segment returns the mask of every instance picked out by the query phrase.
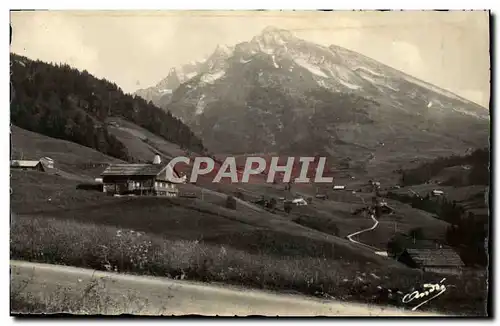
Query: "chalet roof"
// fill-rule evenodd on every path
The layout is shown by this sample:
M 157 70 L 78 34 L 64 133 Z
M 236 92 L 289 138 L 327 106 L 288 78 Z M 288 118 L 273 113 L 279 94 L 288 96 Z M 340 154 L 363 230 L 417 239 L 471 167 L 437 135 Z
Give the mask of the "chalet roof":
M 456 267 L 464 265 L 460 257 L 453 249 L 442 248 L 440 249 L 407 249 L 408 253 L 411 257 L 418 265 L 425 266 L 456 266 Z
M 12 160 L 11 162 L 11 166 L 29 167 L 36 167 L 40 162 L 41 161 L 29 160 Z
M 172 168 L 167 164 L 110 164 L 104 171 L 101 175 L 102 176 L 156 176 L 167 168 Z M 178 178 L 180 176 L 174 171 L 174 176 Z

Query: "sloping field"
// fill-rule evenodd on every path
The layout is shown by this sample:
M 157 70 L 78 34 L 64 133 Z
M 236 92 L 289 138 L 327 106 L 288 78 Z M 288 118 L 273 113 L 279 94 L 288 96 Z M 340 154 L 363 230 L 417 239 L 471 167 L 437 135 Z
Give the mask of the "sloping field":
M 59 173 L 68 178 L 73 178 L 77 180 L 88 180 L 97 177 L 104 169 L 106 164 L 113 163 L 123 163 L 123 161 L 110 157 L 95 150 L 72 142 L 53 138 L 23 129 L 13 125 L 11 129 L 12 151 L 11 158 L 22 158 L 28 160 L 37 160 L 46 156 L 52 158 L 55 162 L 55 169 L 54 173 Z

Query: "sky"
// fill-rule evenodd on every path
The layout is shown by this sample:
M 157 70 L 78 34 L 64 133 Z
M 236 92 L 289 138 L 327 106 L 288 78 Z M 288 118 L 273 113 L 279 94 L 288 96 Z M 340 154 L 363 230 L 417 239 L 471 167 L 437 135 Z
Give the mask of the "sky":
M 385 12 L 367 11 L 321 12 L 315 11 L 99 11 L 23 11 L 10 13 L 13 32 L 11 52 L 48 62 L 66 63 L 81 70 L 85 69 L 99 78 L 105 78 L 117 84 L 126 92 L 133 92 L 140 88 L 152 86 L 167 76 L 170 68 L 207 57 L 219 45 L 232 45 L 249 40 L 268 26 L 288 29 L 297 37 L 323 45 L 335 44 L 358 52 L 421 79 L 453 92 L 485 107 L 489 106 L 490 73 L 489 44 L 489 17 L 486 11 L 450 11 L 446 12 L 402 11 Z

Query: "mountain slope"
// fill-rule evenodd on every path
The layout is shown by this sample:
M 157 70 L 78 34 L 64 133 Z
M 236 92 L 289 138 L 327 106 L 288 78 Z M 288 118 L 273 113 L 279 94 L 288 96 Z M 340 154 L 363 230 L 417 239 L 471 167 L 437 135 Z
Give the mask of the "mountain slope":
M 195 136 L 186 125 L 166 112 L 138 97 L 125 94 L 114 84 L 102 79 L 97 79 L 85 71 L 81 72 L 66 65 L 54 65 L 11 54 L 11 89 L 14 95 L 11 104 L 11 115 L 12 123 L 22 128 L 56 138 L 68 140 L 97 150 L 105 154 L 122 159 L 132 161 L 137 160 L 127 152 L 126 146 L 111 133 L 106 120 L 110 117 L 120 117 L 182 147 L 196 151 L 203 151 L 203 145 L 200 139 Z
M 446 153 L 461 152 L 471 147 L 484 147 L 488 142 L 489 111 L 471 102 L 352 51 L 336 46 L 324 47 L 294 37 L 290 32 L 274 28 L 266 28 L 261 34 L 226 51 L 217 51 L 211 57 L 212 63 L 181 85 L 160 105 L 187 123 L 211 151 L 239 153 L 264 152 L 289 152 L 295 154 L 309 154 L 320 153 L 368 161 L 385 157 L 407 155 L 424 155 L 429 151 Z

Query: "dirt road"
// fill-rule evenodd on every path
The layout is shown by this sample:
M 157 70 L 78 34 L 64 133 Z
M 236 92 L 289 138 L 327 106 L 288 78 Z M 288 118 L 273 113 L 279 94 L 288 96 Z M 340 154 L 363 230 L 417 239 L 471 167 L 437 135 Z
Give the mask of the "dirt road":
M 24 280 L 28 285 L 20 291 L 29 292 L 43 300 L 50 300 L 50 294 L 56 293 L 62 287 L 66 288 L 67 298 L 81 296 L 85 289 L 92 280 L 99 280 L 104 286 L 100 288 L 103 293 L 117 299 L 123 298 L 124 302 L 115 304 L 112 309 L 105 309 L 107 314 L 134 313 L 138 311 L 137 306 L 142 305 L 141 314 L 185 315 L 189 314 L 231 316 L 263 315 L 268 316 L 401 316 L 421 316 L 425 314 L 395 309 L 334 301 L 323 301 L 297 295 L 282 294 L 218 285 L 173 280 L 164 278 L 139 276 L 110 273 L 72 267 L 32 263 L 20 261 L 10 261 L 11 269 L 12 288 L 17 288 Z M 131 292 L 135 298 L 132 303 L 126 301 Z

